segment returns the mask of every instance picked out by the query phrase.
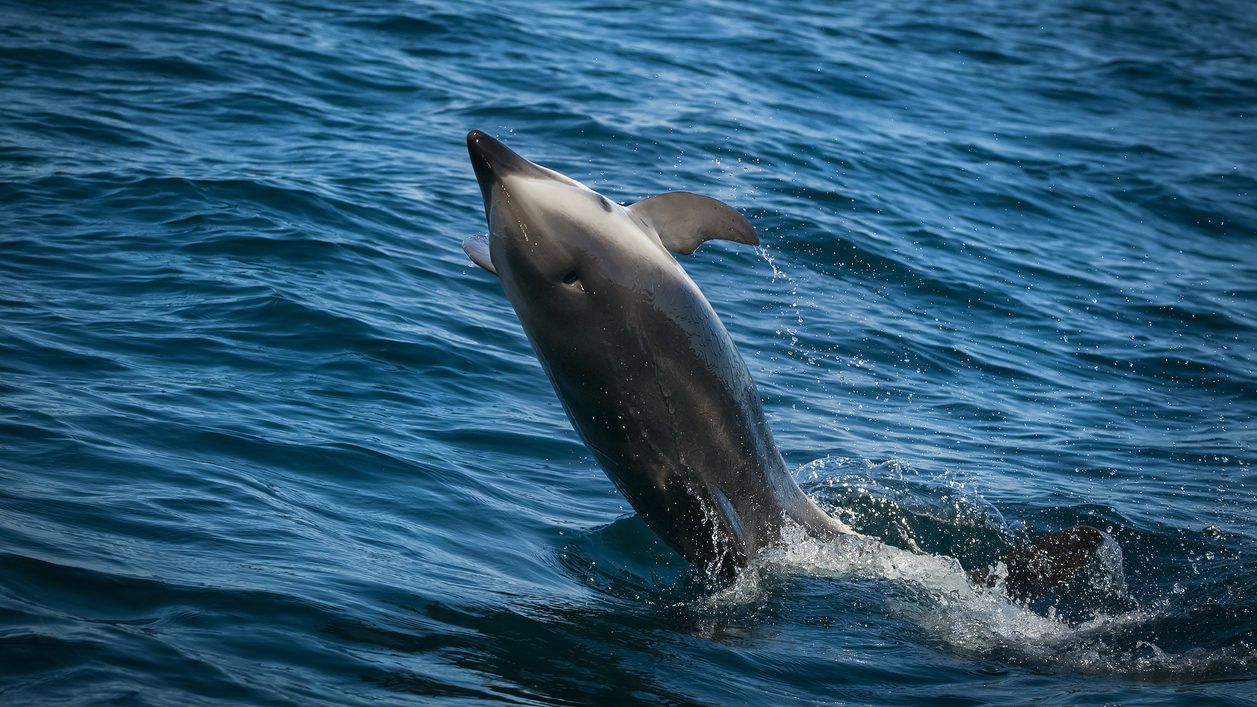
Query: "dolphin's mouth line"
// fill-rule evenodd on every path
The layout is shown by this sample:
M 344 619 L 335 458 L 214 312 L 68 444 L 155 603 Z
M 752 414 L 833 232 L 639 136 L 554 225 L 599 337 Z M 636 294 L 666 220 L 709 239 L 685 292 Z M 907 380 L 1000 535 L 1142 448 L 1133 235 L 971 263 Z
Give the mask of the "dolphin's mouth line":
M 500 191 L 500 198 L 496 194 L 493 199 L 502 198 L 506 207 L 516 203 L 504 181 L 498 180 L 494 186 Z M 526 242 L 531 242 L 526 225 L 521 219 L 516 218 L 515 221 L 523 237 Z M 490 228 L 489 234 L 490 240 L 493 235 L 493 229 Z

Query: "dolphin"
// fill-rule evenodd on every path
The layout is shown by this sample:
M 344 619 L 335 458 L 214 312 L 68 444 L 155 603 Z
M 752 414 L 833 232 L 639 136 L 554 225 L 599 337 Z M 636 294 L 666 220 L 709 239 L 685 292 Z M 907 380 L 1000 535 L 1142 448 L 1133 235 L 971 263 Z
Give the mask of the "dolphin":
M 718 315 L 673 255 L 690 254 L 705 241 L 717 239 L 758 246 L 756 230 L 737 210 L 719 200 L 686 192 L 664 193 L 624 207 L 561 173 L 530 162 L 484 132 L 473 130 L 466 136 L 469 155 L 482 195 L 489 236 L 468 238 L 462 245 L 471 261 L 497 277 L 572 424 L 609 477 L 646 524 L 674 550 L 713 577 L 732 577 L 761 549 L 777 540 L 787 520 L 823 541 L 855 532 L 826 513 L 799 488 L 777 448 L 749 371 Z M 1005 557 L 1029 569 L 999 573 L 986 568 L 970 575 L 977 584 L 994 584 L 996 576 L 1025 577 L 1026 592 L 1010 586 L 1012 596 L 1037 594 L 1040 585 L 1053 586 L 1088 559 L 1098 541 L 1090 532 L 1064 532 Z

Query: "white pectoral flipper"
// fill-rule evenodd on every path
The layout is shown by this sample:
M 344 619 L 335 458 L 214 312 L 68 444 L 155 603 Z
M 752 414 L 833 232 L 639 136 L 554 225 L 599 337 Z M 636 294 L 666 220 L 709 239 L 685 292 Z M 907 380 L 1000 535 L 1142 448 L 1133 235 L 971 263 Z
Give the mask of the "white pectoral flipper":
M 671 252 L 689 255 L 704 241 L 720 239 L 751 245 L 759 245 L 759 240 L 754 228 L 736 209 L 716 199 L 687 192 L 671 192 L 647 198 L 628 207 L 629 211 L 655 229 L 665 247 Z

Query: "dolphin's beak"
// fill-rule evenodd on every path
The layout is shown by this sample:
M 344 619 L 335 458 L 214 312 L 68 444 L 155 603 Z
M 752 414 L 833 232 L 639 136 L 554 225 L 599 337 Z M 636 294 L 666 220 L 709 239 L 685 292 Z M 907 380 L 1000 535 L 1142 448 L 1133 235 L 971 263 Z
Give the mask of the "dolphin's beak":
M 501 142 L 478 130 L 472 130 L 467 135 L 467 143 L 470 159 L 479 184 L 487 213 L 490 208 L 493 189 L 505 176 L 528 172 L 543 172 L 542 168 L 520 156 Z

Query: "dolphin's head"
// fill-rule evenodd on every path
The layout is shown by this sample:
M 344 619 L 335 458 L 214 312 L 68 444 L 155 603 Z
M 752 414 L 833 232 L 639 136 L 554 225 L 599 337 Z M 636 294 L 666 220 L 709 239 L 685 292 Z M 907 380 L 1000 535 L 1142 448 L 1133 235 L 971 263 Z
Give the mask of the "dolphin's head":
M 496 275 L 544 363 L 555 363 L 560 352 L 598 348 L 608 342 L 587 334 L 632 321 L 639 327 L 649 320 L 690 320 L 693 307 L 711 308 L 671 253 L 689 254 L 705 240 L 722 239 L 758 245 L 754 229 L 735 209 L 715 199 L 681 191 L 657 195 L 623 207 L 569 177 L 529 161 L 485 133 L 473 129 L 467 136 L 468 151 L 482 194 L 489 233 L 488 240 L 475 236 L 464 241 L 464 249 L 473 262 Z M 581 352 L 588 359 L 598 358 L 589 351 Z
M 469 154 L 482 194 L 489 231 L 488 255 L 492 266 L 513 301 L 517 301 L 513 293 L 527 292 L 529 300 L 570 300 L 607 287 L 607 278 L 623 276 L 620 260 L 657 259 L 661 264 L 672 259 L 652 229 L 634 213 L 573 179 L 525 159 L 499 141 L 475 129 L 466 136 Z

